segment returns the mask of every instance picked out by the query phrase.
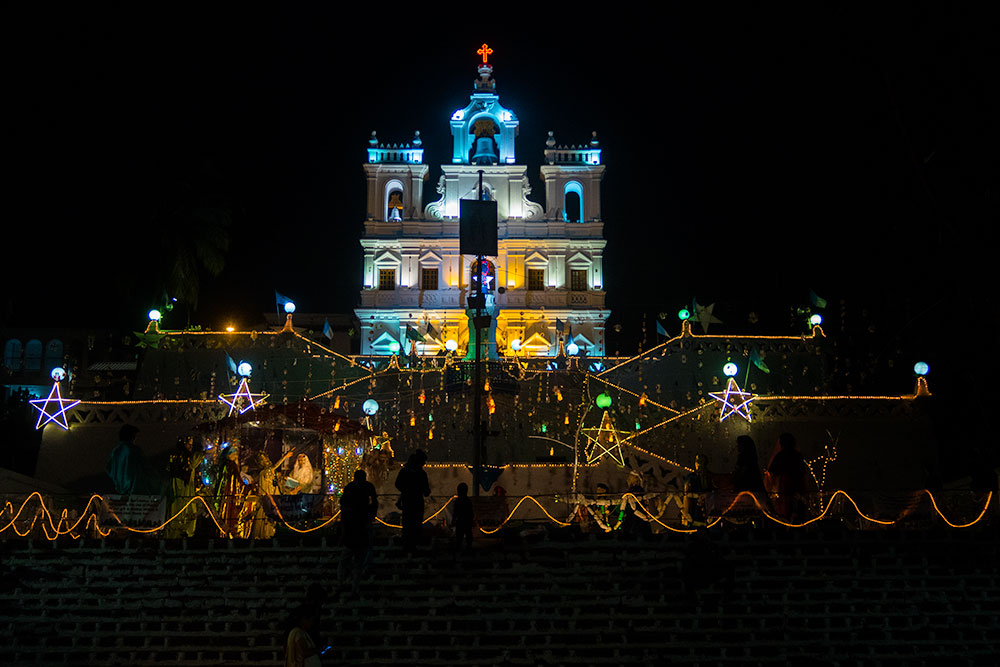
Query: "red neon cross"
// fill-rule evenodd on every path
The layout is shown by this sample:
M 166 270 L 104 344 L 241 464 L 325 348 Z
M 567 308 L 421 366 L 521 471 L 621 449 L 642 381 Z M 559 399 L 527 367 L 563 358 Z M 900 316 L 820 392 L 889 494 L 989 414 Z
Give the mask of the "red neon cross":
M 478 55 L 482 55 L 483 59 L 483 64 L 487 64 L 488 56 L 493 53 L 493 49 L 489 48 L 485 42 L 480 49 L 476 51 Z

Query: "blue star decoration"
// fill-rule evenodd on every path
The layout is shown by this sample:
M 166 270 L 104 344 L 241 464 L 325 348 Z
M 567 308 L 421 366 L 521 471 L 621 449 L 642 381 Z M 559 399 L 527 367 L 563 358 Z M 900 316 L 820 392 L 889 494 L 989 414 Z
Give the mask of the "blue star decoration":
M 59 381 L 55 381 L 48 398 L 30 400 L 29 403 L 40 412 L 36 429 L 40 429 L 50 422 L 55 423 L 65 430 L 69 429 L 66 411 L 79 404 L 80 400 L 63 399 L 59 387 Z
M 236 392 L 231 394 L 219 394 L 219 400 L 224 404 L 230 407 L 227 416 L 231 416 L 235 411 L 239 414 L 243 414 L 249 410 L 255 409 L 257 405 L 262 404 L 269 395 L 265 393 L 255 394 L 250 392 L 247 378 L 243 377 Z
M 752 418 L 749 409 L 749 403 L 757 397 L 749 392 L 742 390 L 733 378 L 729 378 L 725 391 L 721 392 L 709 392 L 709 396 L 720 402 L 722 406 L 719 422 L 725 421 L 731 415 L 736 414 L 751 422 Z

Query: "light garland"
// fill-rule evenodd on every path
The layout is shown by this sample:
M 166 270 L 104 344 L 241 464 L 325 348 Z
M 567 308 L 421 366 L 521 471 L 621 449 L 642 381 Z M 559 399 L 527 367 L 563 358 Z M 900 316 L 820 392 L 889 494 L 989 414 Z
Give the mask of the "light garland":
M 96 512 L 90 507 L 96 502 L 103 502 L 104 498 L 97 494 L 91 496 L 80 515 L 73 524 L 69 524 L 67 508 L 62 510 L 58 522 L 54 520 L 40 493 L 36 491 L 29 495 L 15 513 L 11 502 L 7 501 L 0 517 L 10 513 L 13 517 L 0 528 L 0 535 L 11 528 L 20 538 L 31 534 L 40 516 L 44 535 L 50 542 L 67 535 L 74 539 L 80 539 L 75 533 L 82 522 L 85 530 L 92 528 L 105 537 L 112 531 L 101 529 Z M 792 528 L 801 528 L 820 521 L 828 515 L 838 497 L 843 496 L 861 518 L 871 523 L 888 526 L 898 523 L 907 512 L 892 520 L 880 519 L 866 515 L 847 492 L 839 490 L 832 494 L 819 514 L 800 523 L 791 523 L 771 514 L 752 492 L 744 491 L 738 493 L 727 508 L 707 524 L 708 528 L 715 526 L 745 497 L 749 497 L 764 517 L 780 525 Z M 176 513 L 157 527 L 144 529 L 127 526 L 112 512 L 121 529 L 138 534 L 150 534 L 158 532 L 182 515 L 192 503 L 200 502 L 220 532 L 225 532 L 205 496 L 193 497 Z M 942 512 L 934 495 L 930 490 L 924 489 L 917 493 L 929 496 L 933 510 L 948 526 L 958 529 L 970 528 L 983 520 L 993 499 L 993 492 L 989 492 L 976 518 L 966 523 L 954 523 Z M 659 520 L 662 510 L 657 515 L 647 509 L 635 494 L 626 491 L 617 504 L 627 503 L 640 509 L 649 520 L 672 532 L 693 533 L 696 529 L 677 528 Z M 523 496 L 500 524 L 493 529 L 479 528 L 485 534 L 494 534 L 510 521 L 524 502 L 529 500 L 535 503 L 550 520 L 560 526 L 568 526 L 572 523 L 556 519 L 534 496 Z M 293 526 L 283 517 L 272 496 L 268 496 L 281 523 L 294 532 L 304 534 L 313 532 L 329 525 L 339 517 L 339 511 L 318 525 L 304 529 Z M 32 499 L 36 499 L 39 505 L 28 529 L 23 532 L 16 527 L 16 522 Z M 441 514 L 457 496 L 452 496 L 432 514 L 424 519 L 422 523 L 428 523 Z M 398 529 L 402 527 L 376 517 L 376 521 L 388 527 Z

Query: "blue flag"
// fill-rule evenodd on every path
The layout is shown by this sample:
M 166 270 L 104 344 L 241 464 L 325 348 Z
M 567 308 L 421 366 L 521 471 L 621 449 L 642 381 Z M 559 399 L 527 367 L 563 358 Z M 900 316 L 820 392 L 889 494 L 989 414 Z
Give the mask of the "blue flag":
M 324 336 L 331 340 L 333 339 L 333 331 L 327 317 L 324 321 L 323 332 Z
M 657 334 L 666 337 L 669 335 L 659 320 L 656 320 L 656 326 Z
M 827 307 L 827 300 L 824 299 L 818 296 L 814 291 L 810 289 L 809 294 L 810 303 L 814 307 L 823 309 Z
M 750 362 L 760 370 L 766 373 L 770 373 L 770 369 L 768 367 L 761 358 L 758 350 L 755 346 L 752 350 L 750 356 Z
M 226 351 L 226 360 L 227 366 L 229 370 L 233 375 L 237 375 L 237 364 L 230 355 Z
M 284 313 L 284 306 L 288 303 L 293 303 L 292 300 L 282 295 L 275 289 L 276 308 L 279 313 Z
M 557 318 L 555 322 L 555 329 L 557 333 L 562 333 L 564 330 L 564 325 L 563 321 Z

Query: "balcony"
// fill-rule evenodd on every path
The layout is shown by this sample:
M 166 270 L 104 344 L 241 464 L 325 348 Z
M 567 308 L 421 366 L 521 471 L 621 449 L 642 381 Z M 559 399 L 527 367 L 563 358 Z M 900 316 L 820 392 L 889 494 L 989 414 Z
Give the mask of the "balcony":
M 436 290 L 425 290 L 405 288 L 394 290 L 362 290 L 361 295 L 361 308 L 395 308 L 466 309 L 467 289 L 451 288 Z M 583 309 L 604 309 L 606 292 L 602 291 L 572 291 L 554 288 L 549 288 L 542 291 L 529 291 L 522 289 L 509 290 L 502 294 L 495 294 L 496 305 L 500 308 L 531 309 L 542 307 L 560 309 L 578 308 Z

